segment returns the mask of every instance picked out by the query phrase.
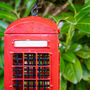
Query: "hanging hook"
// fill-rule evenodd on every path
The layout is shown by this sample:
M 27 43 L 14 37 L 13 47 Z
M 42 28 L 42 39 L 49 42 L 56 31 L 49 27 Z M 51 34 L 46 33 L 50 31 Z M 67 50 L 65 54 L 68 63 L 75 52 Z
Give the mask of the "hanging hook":
M 38 0 L 37 0 L 35 5 L 34 6 L 31 11 L 31 13 L 33 16 L 37 16 L 38 12 L 37 6 L 38 4 Z

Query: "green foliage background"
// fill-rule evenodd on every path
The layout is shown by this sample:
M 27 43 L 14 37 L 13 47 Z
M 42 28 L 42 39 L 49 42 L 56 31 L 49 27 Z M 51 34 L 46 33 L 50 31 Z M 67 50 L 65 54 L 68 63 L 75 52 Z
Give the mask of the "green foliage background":
M 61 28 L 61 33 L 59 34 L 60 44 L 61 57 L 60 62 L 61 63 L 60 70 L 60 82 L 61 80 L 60 86 L 61 90 L 90 90 L 90 0 L 74 0 L 72 3 L 72 0 L 47 0 L 43 2 L 49 2 L 46 4 L 53 3 L 55 6 L 56 7 L 60 5 L 60 6 L 68 1 L 69 5 L 66 9 L 56 16 L 52 16 L 52 15 L 50 12 L 43 17 L 45 17 L 51 19 L 53 19 L 59 26 L 60 28 L 61 23 L 63 24 Z M 36 1 L 37 0 L 4 0 L 0 1 L 0 90 L 3 90 L 4 86 L 4 37 L 4 32 L 8 25 L 14 21 L 22 17 L 30 16 L 30 12 Z M 39 12 L 39 15 L 42 16 L 42 9 L 45 9 L 42 7 Z

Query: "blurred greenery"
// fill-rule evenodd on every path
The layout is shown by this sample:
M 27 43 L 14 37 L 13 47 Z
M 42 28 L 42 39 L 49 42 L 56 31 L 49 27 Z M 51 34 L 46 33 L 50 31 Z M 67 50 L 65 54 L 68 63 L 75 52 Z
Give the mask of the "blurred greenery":
M 60 62 L 61 63 L 60 68 L 60 82 L 61 80 L 60 86 L 60 90 L 90 90 L 90 0 L 41 0 L 39 3 L 39 8 L 38 6 L 39 12 L 39 16 L 43 16 L 42 15 L 49 5 L 51 3 L 53 3 L 55 10 L 51 9 L 50 12 L 46 13 L 45 17 L 52 20 L 57 23 L 59 28 L 61 29 L 61 33 L 58 35 L 60 40 L 60 46 L 59 48 L 61 53 Z M 37 0 L 0 0 L 0 90 L 3 90 L 4 86 L 4 32 L 8 25 L 14 21 L 20 18 L 28 16 L 32 16 L 30 12 L 36 1 Z M 60 13 L 54 16 L 53 15 L 52 13 L 56 13 L 56 12 L 58 8 L 60 9 L 62 10 Z M 64 9 L 59 8 L 60 7 L 64 6 L 65 3 L 69 3 L 69 5 Z

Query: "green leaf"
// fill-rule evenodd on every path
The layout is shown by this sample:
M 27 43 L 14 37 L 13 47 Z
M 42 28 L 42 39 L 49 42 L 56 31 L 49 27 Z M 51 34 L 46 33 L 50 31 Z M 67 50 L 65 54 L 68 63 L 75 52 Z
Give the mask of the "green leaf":
M 67 88 L 67 81 L 63 79 L 61 79 L 60 82 L 60 90 L 66 90 Z
M 59 17 L 60 17 L 62 21 L 63 20 L 67 21 L 68 24 L 74 24 L 75 20 L 74 18 L 74 14 L 70 12 L 64 12 L 66 13 L 62 13 Z
M 90 71 L 88 70 L 87 69 L 84 65 L 82 65 L 83 73 L 83 80 L 88 81 L 90 81 Z
M 70 25 L 70 23 L 69 25 L 66 21 L 61 28 L 60 31 L 63 35 L 64 34 L 68 32 Z
M 64 61 L 61 55 L 60 60 L 60 74 L 62 74 L 64 70 L 65 64 L 64 66 Z
M 54 21 L 58 24 L 60 21 L 61 20 L 59 16 L 49 16 L 54 19 Z
M 75 27 L 71 24 L 69 28 L 69 29 L 66 39 L 66 44 L 65 42 L 66 46 L 66 53 L 70 47 L 72 38 L 73 38 L 75 32 L 74 28 Z
M 6 29 L 7 28 L 9 24 L 5 22 L 0 20 L 0 26 Z
M 0 69 L 0 90 L 3 90 L 4 86 L 4 69 Z
M 18 8 L 20 6 L 21 0 L 15 0 L 15 8 Z
M 87 33 L 90 34 L 90 17 L 87 17 L 79 21 L 77 25 L 75 27 L 79 30 Z
M 3 68 L 4 68 L 4 41 L 2 40 L 0 40 L 0 67 Z
M 49 19 L 51 16 L 50 14 L 46 14 L 44 17 Z
M 4 67 L 2 70 L 0 67 L 0 77 L 4 76 Z
M 26 6 L 25 5 L 27 4 L 28 0 L 24 0 L 24 1 L 20 9 L 19 15 L 20 13 L 22 17 L 23 15 L 22 14 L 23 10 Z
M 0 37 L 3 37 L 4 36 L 4 32 L 8 25 L 9 24 L 5 22 L 0 20 Z
M 82 73 L 83 75 L 81 64 L 79 60 L 77 59 L 79 58 L 77 58 L 75 63 L 73 65 L 76 76 L 78 83 L 82 78 Z
M 76 32 L 75 30 L 75 33 L 72 39 L 74 44 L 74 42 L 78 42 L 79 44 L 80 40 L 81 39 L 88 33 L 85 33 L 81 31 L 77 30 Z M 76 38 L 77 37 L 79 38 Z
M 4 53 L 4 40 L 0 40 L 0 55 Z
M 4 54 L 0 55 L 0 68 L 4 69 L 4 55 L 2 55 Z
M 64 53 L 63 56 L 64 60 L 69 61 L 67 62 L 75 63 L 76 62 L 76 58 L 74 54 L 70 52 L 66 52 L 68 53 Z
M 90 34 L 86 34 L 88 38 L 90 38 Z
M 25 13 L 23 17 L 24 17 L 28 16 L 30 12 L 36 1 L 37 0 L 28 0 L 26 7 L 26 9 Z
M 82 70 L 81 65 L 78 59 L 77 58 L 75 63 L 71 63 L 67 62 L 65 64 L 65 69 L 63 74 L 64 78 L 71 82 L 75 84 L 79 82 L 82 78 Z
M 78 22 L 85 17 L 85 15 L 89 14 L 90 12 L 90 1 L 88 4 L 87 2 L 77 14 L 75 17 L 77 22 Z
M 87 90 L 87 86 L 88 87 L 86 82 L 82 81 L 80 82 L 76 85 L 76 90 Z
M 90 51 L 90 47 L 88 46 L 88 42 L 87 44 L 83 45 L 83 49 L 82 50 L 86 51 Z
M 65 52 L 65 47 L 64 42 L 60 41 L 60 44 L 59 49 L 62 55 L 63 52 Z
M 73 19 L 73 13 L 69 12 L 65 13 L 67 12 L 63 13 L 57 16 L 49 16 L 54 19 L 57 24 L 58 22 L 59 24 L 60 20 L 66 20 L 64 21 L 68 20 L 66 21 L 73 21 L 72 17 Z M 70 23 L 71 22 L 69 22 L 69 23 Z
M 73 2 L 74 7 L 75 7 L 77 12 L 79 12 L 82 7 L 82 5 L 80 4 L 75 3 L 75 5 Z M 69 10 L 73 11 L 73 9 L 71 5 L 69 5 L 68 8 Z
M 7 20 L 8 21 L 12 22 L 16 20 L 17 20 L 17 18 L 14 14 L 4 11 L 0 11 L 0 18 L 3 19 Z
M 89 59 L 90 57 L 90 51 L 87 51 L 81 50 L 77 52 L 76 55 L 83 59 Z
M 4 32 L 0 32 L 0 37 L 4 37 Z
M 90 71 L 90 58 L 86 60 L 84 60 L 84 61 L 86 65 L 88 70 Z
M 1 78 L 0 81 L 0 90 L 2 90 L 4 87 L 4 76 L 0 77 Z
M 3 37 L 4 35 L 5 27 L 4 29 L 1 25 L 0 28 L 0 37 Z
M 74 84 L 73 86 L 72 84 L 69 88 L 69 90 L 75 90 Z
M 63 75 L 65 79 L 75 84 L 78 82 L 76 77 L 75 72 L 73 66 L 73 64 L 71 63 L 65 63 L 65 69 Z
M 3 2 L 0 1 L 0 9 L 4 9 L 12 12 L 15 12 L 13 8 L 9 5 L 7 3 Z
M 77 43 L 74 44 L 73 43 L 69 49 L 70 51 L 75 52 L 76 52 L 82 49 L 82 45 Z
M 0 32 L 4 32 L 5 31 L 5 27 L 4 29 L 1 25 L 0 28 Z
M 76 10 L 76 9 L 73 3 L 72 4 L 72 0 L 68 0 L 68 1 L 72 7 L 74 11 L 75 15 L 77 13 Z

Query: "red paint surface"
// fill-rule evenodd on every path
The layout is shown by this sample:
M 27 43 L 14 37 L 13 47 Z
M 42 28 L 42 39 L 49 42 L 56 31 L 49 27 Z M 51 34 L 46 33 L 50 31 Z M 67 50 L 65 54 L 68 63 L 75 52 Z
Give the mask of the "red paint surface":
M 5 69 L 4 74 L 4 90 L 13 90 L 13 80 L 17 80 L 13 78 L 13 53 L 35 53 L 36 55 L 37 56 L 37 53 L 49 53 L 50 57 L 50 65 L 48 66 L 50 69 L 50 78 L 46 79 L 49 80 L 50 80 L 50 90 L 60 90 L 60 54 L 58 49 L 58 45 L 59 41 L 57 33 L 58 33 L 57 25 L 55 23 L 50 20 L 46 19 L 47 18 L 38 17 L 34 16 L 36 17 L 28 17 L 17 20 L 10 25 L 8 27 L 5 32 L 5 49 L 4 54 L 5 62 L 4 66 L 5 64 L 4 71 Z M 14 41 L 17 40 L 28 40 L 26 39 L 31 40 L 47 40 L 48 42 L 48 47 L 40 47 L 42 48 L 34 47 L 34 48 L 32 47 L 28 48 L 30 47 L 24 48 L 18 48 L 14 47 Z M 36 82 L 38 79 L 38 77 L 36 77 Z M 22 77 L 22 79 L 24 83 L 24 79 Z M 36 68 L 38 67 L 36 64 Z M 38 88 L 35 89 L 38 90 Z M 23 66 L 24 68 L 24 63 Z M 37 86 L 37 81 L 36 84 Z M 43 90 L 45 89 L 40 89 Z M 36 60 L 37 58 L 36 56 Z M 18 67 L 20 67 L 19 65 Z

